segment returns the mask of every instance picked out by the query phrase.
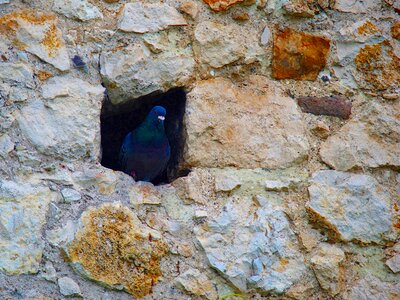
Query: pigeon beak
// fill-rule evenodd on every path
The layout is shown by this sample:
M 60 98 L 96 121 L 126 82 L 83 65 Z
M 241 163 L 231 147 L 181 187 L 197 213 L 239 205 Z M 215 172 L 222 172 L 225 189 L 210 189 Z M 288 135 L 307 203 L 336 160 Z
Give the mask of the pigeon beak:
M 165 117 L 163 116 L 158 116 L 158 118 L 160 121 L 164 121 L 165 119 Z

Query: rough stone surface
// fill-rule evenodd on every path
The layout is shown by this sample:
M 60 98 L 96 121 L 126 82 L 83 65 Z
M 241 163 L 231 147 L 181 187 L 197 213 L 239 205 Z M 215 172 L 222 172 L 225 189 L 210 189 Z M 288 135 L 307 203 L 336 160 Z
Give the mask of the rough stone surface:
M 261 45 L 267 45 L 270 39 L 272 34 L 270 28 L 266 26 L 263 31 L 261 35 L 261 41 L 260 39 Z
M 166 29 L 170 26 L 188 25 L 185 18 L 174 8 L 164 3 L 149 3 L 145 4 L 138 2 L 134 2 L 125 4 L 118 24 L 118 28 L 123 31 L 128 32 L 142 33 L 149 32 L 154 32 Z
M 289 165 L 306 158 L 309 145 L 304 133 L 304 127 L 301 117 L 293 100 L 283 96 L 271 86 L 265 77 L 251 77 L 246 87 L 240 87 L 225 79 L 220 78 L 199 82 L 188 96 L 186 123 L 186 130 L 188 138 L 186 142 L 185 162 L 191 166 L 214 167 L 223 167 L 232 166 L 244 168 L 252 168 L 259 167 L 274 168 L 285 165 Z
M 58 283 L 60 291 L 60 292 L 63 296 L 70 297 L 81 296 L 81 291 L 79 285 L 72 279 L 68 277 L 62 277 L 58 279 Z
M 1 71 L 0 74 L 0 78 L 2 81 L 9 82 L 21 83 L 28 87 L 33 87 L 33 72 L 31 68 L 27 65 L 22 63 L 14 64 L 12 63 L 0 62 L 0 67 Z
M 257 288 L 264 292 L 272 292 L 281 293 L 297 282 L 306 271 L 302 256 L 297 247 L 297 241 L 286 217 L 282 210 L 271 205 L 266 198 L 258 197 L 255 203 L 250 198 L 231 198 L 225 206 L 224 210 L 214 219 L 208 222 L 197 234 L 198 239 L 205 251 L 210 265 L 221 273 L 240 290 L 244 292 L 252 288 Z
M 54 2 L 53 9 L 54 11 L 62 14 L 69 18 L 77 19 L 83 21 L 88 21 L 93 19 L 102 18 L 103 16 L 97 7 L 91 4 L 85 0 L 55 0 Z
M 236 188 L 239 187 L 240 187 L 241 183 L 239 179 L 233 176 L 224 175 L 220 175 L 215 177 L 215 189 L 217 192 L 220 191 L 226 192 L 231 191 Z
M 386 264 L 390 269 L 393 273 L 399 273 L 400 271 L 400 254 L 396 254 L 391 258 L 386 261 Z
M 345 119 L 350 118 L 352 105 L 351 102 L 342 97 L 336 96 L 331 97 L 298 97 L 298 103 L 301 108 L 303 112 L 311 113 L 317 115 L 326 115 L 339 117 Z
M 295 31 L 287 27 L 283 32 L 278 33 L 274 35 L 273 57 L 272 64 L 272 76 L 277 79 L 315 80 L 320 72 L 325 66 L 327 61 L 327 57 L 330 49 L 330 40 L 326 38 Z
M 14 148 L 14 144 L 11 139 L 7 134 L 5 134 L 0 136 L 0 157 L 6 157 L 10 151 L 11 152 Z
M 313 174 L 311 187 L 309 187 L 310 201 L 308 204 L 308 210 L 312 219 L 319 222 L 329 229 L 332 236 L 346 242 L 373 243 L 381 244 L 388 240 L 393 240 L 396 236 L 392 226 L 393 216 L 390 199 L 373 177 L 366 175 L 361 175 L 328 170 L 330 171 L 320 171 Z
M 81 200 L 81 196 L 79 192 L 73 189 L 69 188 L 65 188 L 61 190 L 61 192 L 62 196 L 65 202 L 69 203 Z
M 398 22 L 397 22 L 391 27 L 391 31 L 392 37 L 398 40 L 400 40 L 400 21 Z
M 400 59 L 399 55 L 395 53 L 393 48 L 387 40 L 386 40 L 378 44 L 367 45 L 361 49 L 355 59 L 356 68 L 359 73 L 359 77 L 357 77 L 357 81 L 360 87 L 368 89 L 383 90 L 391 87 L 394 88 L 400 86 L 400 72 L 397 71 L 400 69 Z
M 225 11 L 231 7 L 232 6 L 236 4 L 245 1 L 243 0 L 203 0 L 204 2 L 208 4 L 211 9 L 218 12 Z
M 67 76 L 50 78 L 42 87 L 42 95 L 44 100 L 35 100 L 23 108 L 17 117 L 19 125 L 24 136 L 41 152 L 46 155 L 64 156 L 73 159 L 85 156 L 89 154 L 92 158 L 97 157 L 99 149 L 99 110 L 103 97 L 104 88 L 99 85 L 92 85 L 85 81 Z
M 357 281 L 351 290 L 348 297 L 350 299 L 370 300 L 388 299 L 386 300 L 396 299 L 400 293 L 400 285 L 398 282 L 393 284 L 394 283 L 387 283 L 372 275 L 367 275 L 366 277 L 361 279 Z
M 380 1 L 373 0 L 359 1 L 355 0 L 348 1 L 350 0 L 336 0 L 334 5 L 334 9 L 344 12 L 355 13 L 366 13 L 370 10 L 377 8 Z
M 263 54 L 263 50 L 258 45 L 258 40 L 253 36 L 242 30 L 240 26 L 235 24 L 225 25 L 224 24 L 210 21 L 205 21 L 197 25 L 195 29 L 194 36 L 196 42 L 194 46 L 195 55 L 199 58 L 201 62 L 215 68 L 219 68 L 223 66 L 234 62 L 240 59 L 243 59 L 245 63 L 251 63 L 258 60 L 258 56 Z M 220 39 L 222 35 L 224 38 Z
M 181 12 L 183 12 L 187 14 L 193 18 L 194 19 L 195 19 L 197 15 L 199 10 L 198 5 L 196 2 L 192 1 L 184 1 L 179 8 Z
M 50 191 L 47 187 L 30 185 L 25 183 L 2 180 L 0 182 L 0 253 L 1 257 L 0 264 L 0 269 L 8 274 L 14 275 L 36 273 L 39 269 L 39 265 L 41 260 L 44 247 L 44 243 L 41 237 L 41 230 L 46 221 L 46 214 L 48 209 L 49 203 L 56 200 L 56 194 Z
M 107 88 L 111 101 L 115 104 L 119 103 L 157 91 L 165 91 L 171 88 L 176 87 L 183 86 L 188 83 L 191 79 L 195 63 L 194 59 L 184 52 L 165 53 L 154 58 L 148 49 L 141 45 L 134 45 L 117 51 L 103 52 L 100 59 L 101 67 L 101 74 Z
M 91 207 L 82 214 L 80 221 L 80 226 L 73 241 L 67 247 L 67 252 L 72 265 L 78 272 L 91 279 L 113 288 L 126 290 L 135 297 L 142 297 L 149 293 L 152 287 L 157 281 L 161 273 L 159 264 L 161 257 L 165 255 L 167 251 L 165 243 L 161 241 L 159 233 L 143 225 L 130 209 L 119 203 L 108 203 L 97 208 Z
M 400 103 L 388 104 L 383 105 L 375 103 L 370 103 L 365 109 L 359 119 L 361 120 L 352 120 L 343 126 L 336 134 L 329 137 L 321 147 L 320 152 L 322 160 L 337 170 L 348 170 L 358 167 L 362 167 L 399 166 L 400 164 L 400 148 L 398 147 L 400 140 L 400 121 L 399 117 L 400 107 Z
M 338 294 L 343 286 L 344 282 L 344 274 L 342 270 L 340 265 L 344 262 L 345 258 L 345 254 L 340 248 L 326 244 L 322 244 L 317 250 L 315 254 L 312 256 L 311 261 L 312 267 L 315 273 L 319 283 L 323 289 L 328 291 L 330 295 L 334 296 Z
M 211 281 L 202 273 L 196 269 L 190 269 L 183 273 L 176 279 L 176 283 L 179 288 L 183 289 L 191 294 L 193 294 L 211 300 L 217 299 L 218 295 Z
M 296 178 L 281 178 L 283 179 L 275 180 L 266 180 L 264 181 L 265 189 L 269 191 L 287 191 L 296 187 L 300 182 L 300 180 Z
M 62 71 L 67 71 L 70 67 L 70 63 L 66 47 L 65 47 L 61 32 L 57 25 L 57 20 L 55 16 L 51 14 L 46 14 L 33 11 L 23 10 L 25 11 L 17 11 L 0 17 L 0 24 L 1 26 L 0 35 L 6 36 L 13 44 L 15 46 L 22 50 L 30 52 L 46 62 L 51 64 L 58 69 Z

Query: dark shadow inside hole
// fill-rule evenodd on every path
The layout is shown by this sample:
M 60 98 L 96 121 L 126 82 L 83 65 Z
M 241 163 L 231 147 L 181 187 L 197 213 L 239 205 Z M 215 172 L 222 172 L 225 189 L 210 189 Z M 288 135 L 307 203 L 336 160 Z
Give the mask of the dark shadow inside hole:
M 181 176 L 186 176 L 189 171 L 183 170 L 179 170 L 184 145 L 183 124 L 183 120 L 185 112 L 186 98 L 186 92 L 181 88 L 176 88 L 164 93 L 156 93 L 148 95 L 117 105 L 113 105 L 108 99 L 104 102 L 101 113 L 101 139 L 102 153 L 101 164 L 105 167 L 115 170 L 119 170 L 118 159 L 120 148 L 124 138 L 128 133 L 138 127 L 143 121 L 152 108 L 157 105 L 163 106 L 167 112 L 165 123 L 165 129 L 171 148 L 171 156 L 166 169 L 156 178 L 151 182 L 154 184 L 168 183 Z

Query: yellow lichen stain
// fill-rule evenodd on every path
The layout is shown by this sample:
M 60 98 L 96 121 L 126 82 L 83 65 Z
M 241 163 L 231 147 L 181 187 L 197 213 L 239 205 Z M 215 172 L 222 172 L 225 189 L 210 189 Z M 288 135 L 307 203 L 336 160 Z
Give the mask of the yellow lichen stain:
M 357 29 L 358 34 L 363 35 L 370 35 L 379 32 L 379 30 L 373 23 L 368 20 L 369 21 L 367 21 Z
M 44 81 L 51 77 L 55 76 L 54 75 L 50 73 L 43 70 L 39 70 L 37 73 L 37 75 L 39 79 L 39 80 Z
M 286 259 L 281 258 L 279 261 L 279 265 L 276 269 L 275 267 L 275 271 L 280 272 L 280 273 L 285 271 L 286 269 L 286 267 L 289 263 L 290 262 Z
M 21 23 L 27 23 L 33 26 L 49 26 L 49 29 L 45 33 L 43 39 L 38 41 L 40 43 L 46 48 L 49 57 L 53 57 L 57 55 L 57 50 L 64 45 L 56 27 L 56 16 L 52 14 L 48 14 L 42 13 L 35 11 L 25 10 L 21 10 L 6 15 L 0 18 L 0 34 L 2 34 L 9 38 L 14 45 L 21 50 L 25 50 L 28 46 L 19 40 L 17 36 L 17 30 L 21 27 Z
M 134 296 L 139 298 L 144 296 L 151 292 L 152 287 L 157 281 L 161 274 L 160 265 L 160 260 L 167 252 L 167 246 L 160 240 L 156 240 L 148 236 L 143 236 L 133 221 L 132 212 L 126 207 L 110 204 L 106 204 L 101 207 L 88 211 L 83 220 L 85 225 L 83 229 L 78 232 L 75 239 L 68 249 L 69 257 L 72 263 L 80 263 L 90 275 L 93 280 L 100 281 L 110 286 L 117 285 L 123 285 L 126 291 Z
M 400 59 L 394 53 L 393 49 L 388 41 L 386 40 L 380 43 L 371 45 L 367 45 L 359 51 L 358 55 L 355 58 L 356 67 L 364 81 L 375 89 L 382 90 L 386 89 L 391 86 L 396 86 L 400 85 L 400 72 L 398 71 L 400 68 Z
M 46 31 L 45 35 L 41 43 L 46 47 L 49 57 L 53 57 L 57 55 L 57 52 L 59 48 L 61 48 L 63 44 L 61 39 L 59 35 L 58 34 L 58 30 L 55 24 L 51 24 L 50 28 Z

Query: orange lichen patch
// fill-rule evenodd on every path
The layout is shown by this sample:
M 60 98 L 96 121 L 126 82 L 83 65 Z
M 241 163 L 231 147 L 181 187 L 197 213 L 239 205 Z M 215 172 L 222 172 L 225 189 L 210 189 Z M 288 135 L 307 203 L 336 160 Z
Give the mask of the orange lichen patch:
M 42 39 L 42 43 L 47 49 L 48 53 L 50 57 L 53 57 L 57 55 L 57 50 L 63 46 L 63 43 L 60 36 L 58 34 L 58 30 L 55 24 L 52 24 L 50 27 L 46 32 L 43 41 Z
M 105 204 L 98 208 L 89 209 L 82 217 L 83 227 L 76 235 L 75 239 L 69 247 L 68 252 L 71 263 L 81 265 L 93 280 L 98 281 L 110 286 L 122 285 L 127 292 L 138 298 L 142 297 L 149 293 L 161 274 L 160 265 L 160 260 L 168 251 L 165 243 L 152 237 L 150 233 L 143 229 L 141 224 L 129 209 L 119 204 Z
M 400 40 L 400 22 L 395 23 L 391 28 L 391 31 L 392 37 L 398 40 Z
M 375 33 L 379 32 L 379 30 L 373 23 L 368 20 L 366 22 L 357 29 L 358 34 L 363 35 L 371 35 Z
M 360 74 L 361 82 L 358 83 L 364 88 L 371 89 L 383 90 L 393 86 L 400 86 L 400 59 L 394 53 L 393 49 L 388 41 L 386 40 L 378 44 L 367 45 L 359 51 L 358 55 L 355 58 L 356 67 Z
M 337 241 L 341 240 L 341 235 L 336 227 L 327 220 L 327 218 L 319 214 L 311 208 L 306 206 L 306 210 L 308 214 L 308 216 L 311 222 L 316 224 L 317 226 L 328 229 L 328 235 L 331 240 L 333 240 Z
M 325 67 L 330 47 L 330 40 L 326 38 L 303 33 L 294 31 L 288 28 L 287 28 L 282 32 L 276 34 L 274 38 L 272 69 L 272 76 L 277 79 L 316 80 L 318 73 Z
M 209 5 L 211 9 L 218 12 L 225 11 L 230 7 L 236 4 L 245 1 L 243 0 L 204 0 L 205 3 Z
M 48 79 L 49 78 L 55 76 L 51 73 L 47 72 L 43 70 L 39 70 L 37 73 L 37 75 L 39 79 L 39 80 L 44 81 Z

